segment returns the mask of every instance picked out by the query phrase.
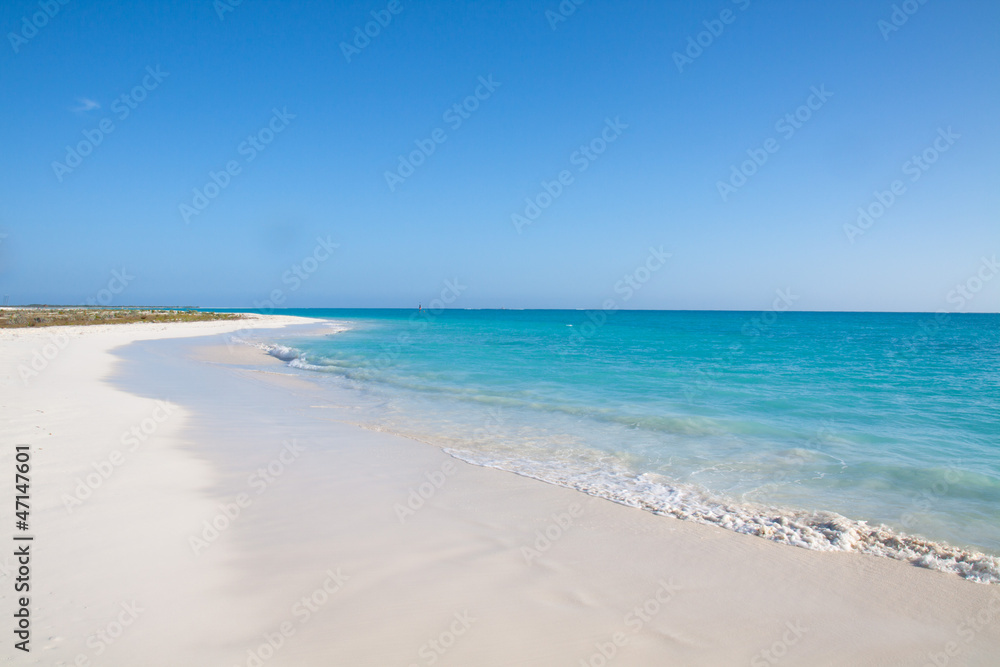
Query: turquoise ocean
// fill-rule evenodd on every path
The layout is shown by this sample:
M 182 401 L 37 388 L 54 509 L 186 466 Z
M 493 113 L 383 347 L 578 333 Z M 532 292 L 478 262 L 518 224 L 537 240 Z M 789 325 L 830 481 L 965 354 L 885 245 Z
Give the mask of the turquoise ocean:
M 323 334 L 254 341 L 300 374 L 356 393 L 351 419 L 366 427 L 401 434 L 440 446 L 461 460 L 514 472 L 648 510 L 812 549 L 863 552 L 901 559 L 982 582 L 1000 581 L 1000 315 L 669 311 L 491 310 L 287 310 L 279 313 L 318 318 Z

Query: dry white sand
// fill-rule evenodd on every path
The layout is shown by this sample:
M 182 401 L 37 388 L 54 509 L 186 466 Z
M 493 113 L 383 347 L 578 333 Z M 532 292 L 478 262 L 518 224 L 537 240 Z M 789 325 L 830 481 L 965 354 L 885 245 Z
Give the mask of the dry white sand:
M 209 335 L 246 327 L 246 323 L 217 322 L 168 325 L 149 324 L 0 331 L 0 435 L 3 441 L 0 504 L 13 507 L 13 444 L 32 447 L 32 652 L 13 651 L 13 555 L 0 556 L 0 595 L 9 627 L 3 630 L 5 665 L 446 665 L 1000 665 L 1000 589 L 883 558 L 814 552 L 643 512 L 521 477 L 456 461 L 432 446 L 330 420 L 352 397 L 324 393 L 283 371 L 283 364 L 247 347 L 228 348 L 219 337 L 179 358 L 176 340 L 111 351 L 132 341 Z M 47 363 L 34 375 L 21 376 L 37 351 Z M 253 326 L 281 326 L 295 318 L 261 318 Z M 16 531 L 8 508 L 7 538 Z

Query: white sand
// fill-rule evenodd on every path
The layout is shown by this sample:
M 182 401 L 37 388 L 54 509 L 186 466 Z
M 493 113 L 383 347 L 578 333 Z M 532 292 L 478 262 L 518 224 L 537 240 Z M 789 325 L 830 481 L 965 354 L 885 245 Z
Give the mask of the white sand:
M 0 557 L 0 591 L 7 619 L 3 657 L 9 664 L 80 665 L 595 665 L 925 665 L 1000 665 L 1000 589 L 884 559 L 809 551 L 651 514 L 499 471 L 470 466 L 424 444 L 330 420 L 329 404 L 352 397 L 320 394 L 310 384 L 284 374 L 282 364 L 246 347 L 227 348 L 218 337 L 201 351 L 175 359 L 165 340 L 136 353 L 112 350 L 131 341 L 208 335 L 247 327 L 246 323 L 216 322 L 168 325 L 146 324 L 0 331 L 0 433 L 4 442 L 0 504 L 13 507 L 13 444 L 32 445 L 32 653 L 13 651 L 12 556 Z M 63 502 L 118 449 L 120 464 L 70 513 Z M 36 375 L 22 380 L 18 370 L 63 332 L 66 343 Z M 401 522 L 397 510 L 428 477 L 439 484 L 420 508 Z M 244 508 L 217 537 L 205 532 L 204 521 L 226 522 L 219 513 L 242 499 Z M 121 435 L 144 422 L 150 434 L 131 451 Z M 156 423 L 157 398 L 173 402 L 170 415 Z M 292 324 L 296 318 L 260 318 L 254 327 Z M 196 556 L 190 539 L 201 534 L 205 542 Z M 240 366 L 269 362 L 268 373 Z M 537 531 L 547 531 L 556 539 L 539 543 Z M 9 509 L 6 538 L 15 533 Z M 138 396 L 116 387 L 139 386 Z M 527 563 L 525 546 L 538 550 Z

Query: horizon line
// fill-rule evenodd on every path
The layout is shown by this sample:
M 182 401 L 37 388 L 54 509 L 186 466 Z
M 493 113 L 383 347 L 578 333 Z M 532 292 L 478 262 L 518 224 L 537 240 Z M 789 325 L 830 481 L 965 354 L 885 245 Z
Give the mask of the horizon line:
M 152 305 L 133 305 L 45 304 L 34 303 L 20 305 L 10 304 L 0 305 L 0 309 L 33 308 L 53 308 L 105 310 L 126 309 L 179 310 L 218 311 L 222 310 L 260 314 L 269 314 L 276 311 L 303 310 L 387 310 L 416 311 L 421 310 L 413 307 L 388 306 L 315 306 L 258 308 L 238 306 Z M 965 312 L 940 310 L 936 311 L 840 310 L 787 309 L 778 311 L 772 308 L 754 309 L 682 308 L 617 308 L 608 310 L 615 312 L 694 312 L 739 313 L 778 312 L 785 313 L 868 314 L 952 315 L 999 315 L 1000 311 L 973 311 Z M 577 312 L 600 311 L 607 310 L 599 307 L 589 308 L 490 307 L 466 308 L 444 307 L 421 309 L 426 311 L 558 311 Z

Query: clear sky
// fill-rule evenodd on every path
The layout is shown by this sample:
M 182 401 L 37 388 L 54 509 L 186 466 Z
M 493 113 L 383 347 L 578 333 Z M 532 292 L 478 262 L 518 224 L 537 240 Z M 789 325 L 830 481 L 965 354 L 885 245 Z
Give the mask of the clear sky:
M 274 297 L 291 307 L 409 307 L 447 292 L 456 307 L 593 308 L 612 298 L 619 308 L 764 310 L 789 289 L 797 310 L 999 311 L 1000 303 L 1000 176 L 1000 4 L 992 0 L 839 0 L 833 3 L 792 0 L 445 2 L 203 0 L 112 3 L 86 0 L 4 0 L 0 16 L 0 294 L 12 303 L 98 303 L 251 307 Z

